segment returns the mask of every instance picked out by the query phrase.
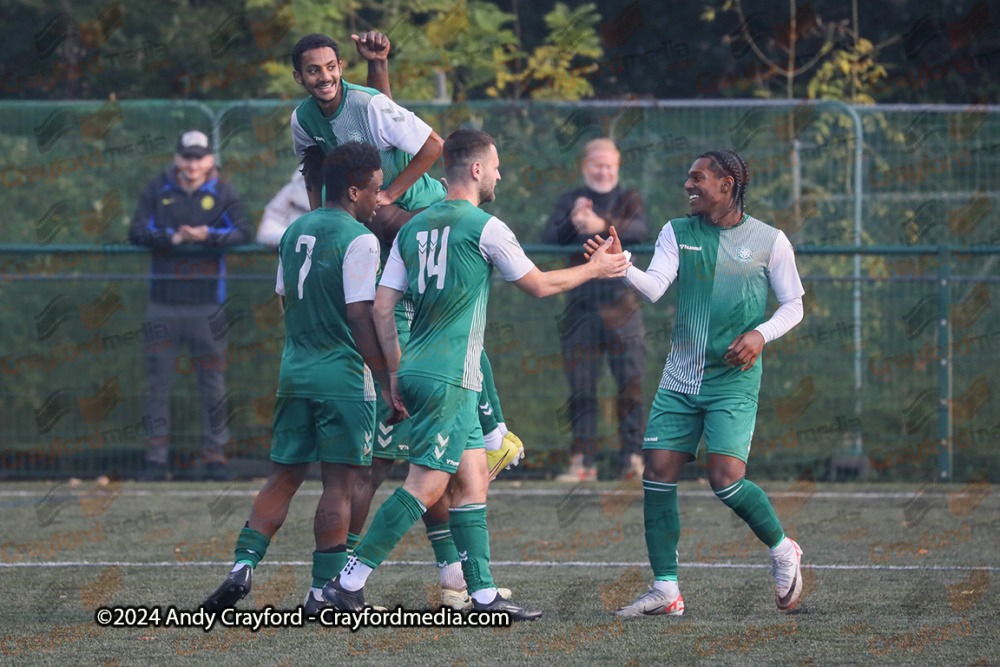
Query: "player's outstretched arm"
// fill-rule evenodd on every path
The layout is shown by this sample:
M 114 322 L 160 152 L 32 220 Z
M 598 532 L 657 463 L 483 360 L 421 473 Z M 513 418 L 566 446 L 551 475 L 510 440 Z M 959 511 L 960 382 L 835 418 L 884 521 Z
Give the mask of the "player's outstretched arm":
M 389 424 L 395 423 L 409 417 L 398 390 L 397 374 L 401 353 L 395 319 L 395 309 L 404 292 L 380 284 L 377 290 L 373 310 L 374 325 L 378 343 L 384 355 L 387 376 L 385 382 L 378 378 L 383 389 L 383 397 L 393 411 Z
M 677 276 L 679 264 L 678 247 L 671 227 L 668 223 L 658 238 L 653 257 L 647 270 L 644 272 L 633 266 L 629 268 L 624 276 L 625 281 L 634 288 L 649 302 L 656 302 L 664 293 Z M 584 255 L 589 258 L 605 240 L 598 234 L 584 244 Z M 622 252 L 621 244 L 614 226 L 610 226 L 608 241 L 612 242 L 612 252 Z M 625 255 L 630 258 L 630 252 Z
M 443 150 L 444 141 L 436 132 L 432 131 L 420 149 L 398 177 L 385 189 L 378 193 L 378 200 L 379 206 L 386 206 L 392 204 L 401 196 L 438 160 Z
M 524 276 L 512 283 L 532 296 L 542 298 L 565 292 L 593 279 L 602 279 L 623 277 L 631 264 L 623 253 L 611 254 L 609 250 L 613 241 L 609 239 L 601 244 L 590 257 L 586 264 L 565 269 L 544 272 L 535 267 Z

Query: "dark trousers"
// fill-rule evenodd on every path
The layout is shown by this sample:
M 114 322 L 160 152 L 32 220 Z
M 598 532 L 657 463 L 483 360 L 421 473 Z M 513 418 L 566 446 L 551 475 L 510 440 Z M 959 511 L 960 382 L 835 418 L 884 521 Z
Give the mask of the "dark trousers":
M 627 301 L 633 297 L 602 305 L 587 299 L 571 299 L 570 304 L 560 318 L 560 330 L 566 371 L 571 393 L 563 422 L 569 422 L 573 435 L 572 453 L 583 453 L 585 466 L 592 466 L 599 450 L 617 448 L 611 445 L 603 446 L 596 433 L 598 416 L 607 424 L 617 423 L 620 442 L 617 464 L 621 467 L 629 465 L 631 454 L 641 454 L 645 422 L 642 384 L 646 356 L 644 323 L 638 305 Z M 618 388 L 617 394 L 609 397 L 597 397 L 597 381 L 606 359 Z
M 186 347 L 187 357 L 180 366 L 182 372 L 193 368 L 196 373 L 200 393 L 203 430 L 201 457 L 204 462 L 225 462 L 224 449 L 229 437 L 225 422 L 211 416 L 219 412 L 225 391 L 224 374 L 226 345 L 224 336 L 214 341 L 209 317 L 219 309 L 219 305 L 171 305 L 152 302 L 149 306 L 147 316 L 152 331 L 163 332 L 165 327 L 165 337 L 157 337 L 156 342 L 146 342 L 146 359 L 149 383 L 144 412 L 152 418 L 148 420 L 146 461 L 152 463 L 166 464 L 171 440 L 170 397 L 178 360 L 182 353 L 182 348 Z

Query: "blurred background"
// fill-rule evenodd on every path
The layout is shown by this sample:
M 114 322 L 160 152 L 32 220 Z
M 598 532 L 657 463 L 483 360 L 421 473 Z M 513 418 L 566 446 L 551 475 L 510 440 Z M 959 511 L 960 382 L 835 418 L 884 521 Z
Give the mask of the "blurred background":
M 864 3 L 701 2 L 669 8 L 655 2 L 313 1 L 24 2 L 5 0 L 0 87 L 0 313 L 0 478 L 52 478 L 136 473 L 146 457 L 145 353 L 164 343 L 147 321 L 150 254 L 128 242 L 128 229 L 144 185 L 169 166 L 179 134 L 196 128 L 212 136 L 218 167 L 245 199 L 255 223 L 298 166 L 288 129 L 289 114 L 304 94 L 291 77 L 290 49 L 305 33 L 324 32 L 340 42 L 346 80 L 363 85 L 366 69 L 349 36 L 370 30 L 384 31 L 393 43 L 389 64 L 393 96 L 444 135 L 467 123 L 496 135 L 503 179 L 489 210 L 509 224 L 540 268 L 561 268 L 574 248 L 543 245 L 541 232 L 560 194 L 582 185 L 580 151 L 590 138 L 611 136 L 622 151 L 621 184 L 643 196 L 650 229 L 635 262 L 644 269 L 661 226 L 689 211 L 682 185 L 691 162 L 708 149 L 731 148 L 742 155 L 751 173 L 747 212 L 785 231 L 794 245 L 806 292 L 804 322 L 765 349 L 758 418 L 749 467 L 754 478 L 968 481 L 999 474 L 1000 407 L 996 401 L 1000 314 L 992 305 L 998 290 L 1000 146 L 1000 8 L 990 3 L 875 0 Z M 259 475 L 266 470 L 275 387 L 285 331 L 272 287 L 278 260 L 270 247 L 227 248 L 226 296 L 214 320 L 228 347 L 221 361 L 177 356 L 169 472 L 181 477 L 201 470 L 202 409 L 194 370 L 200 362 L 225 366 L 227 390 L 211 427 L 228 430 L 227 458 L 234 475 Z M 512 476 L 552 477 L 569 463 L 573 418 L 560 343 L 566 297 L 535 301 L 497 279 L 492 291 L 485 339 L 508 425 L 525 442 L 529 456 Z M 676 299 L 670 292 L 658 304 L 642 304 L 647 352 L 643 422 L 668 352 Z M 606 369 L 598 385 L 598 466 L 607 471 L 620 448 L 617 386 Z M 196 277 L 206 257 L 195 253 L 171 281 Z M 634 312 L 616 313 L 623 326 Z

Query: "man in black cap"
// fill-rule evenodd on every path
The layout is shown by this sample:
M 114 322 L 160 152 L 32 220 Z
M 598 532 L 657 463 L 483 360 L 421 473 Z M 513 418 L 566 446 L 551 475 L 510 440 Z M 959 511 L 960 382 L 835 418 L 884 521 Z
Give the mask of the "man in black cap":
M 210 139 L 205 133 L 196 130 L 184 133 L 178 142 L 173 165 L 155 179 L 144 190 L 128 236 L 133 243 L 153 249 L 148 321 L 152 331 L 165 331 L 165 337 L 145 346 L 149 383 L 145 407 L 147 430 L 146 468 L 143 479 L 165 480 L 168 469 L 168 447 L 171 440 L 170 419 L 170 398 L 176 359 L 182 345 L 186 343 L 196 373 L 202 401 L 203 439 L 201 453 L 209 479 L 227 479 L 223 447 L 229 438 L 224 420 L 212 418 L 211 408 L 220 406 L 224 393 L 224 370 L 227 366 L 225 328 L 211 325 L 226 297 L 226 259 L 222 254 L 196 255 L 173 252 L 175 246 L 190 245 L 212 248 L 248 243 L 252 236 L 252 223 L 248 210 L 231 183 L 219 179 Z M 179 466 L 190 468 L 195 461 L 185 460 Z

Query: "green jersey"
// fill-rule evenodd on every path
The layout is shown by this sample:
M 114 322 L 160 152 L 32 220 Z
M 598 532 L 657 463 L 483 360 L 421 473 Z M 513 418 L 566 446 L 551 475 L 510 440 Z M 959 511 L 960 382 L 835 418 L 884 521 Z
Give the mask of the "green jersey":
M 445 200 L 412 217 L 398 232 L 382 275 L 382 285 L 408 294 L 413 302 L 414 313 L 408 342 L 404 349 L 398 372 L 400 376 L 408 374 L 419 375 L 478 392 L 482 385 L 481 357 L 491 274 L 495 266 L 507 281 L 518 280 L 534 268 L 507 225 L 465 200 Z
M 773 288 L 781 304 L 792 300 L 804 293 L 795 265 L 792 247 L 783 232 L 746 214 L 740 223 L 726 230 L 706 222 L 699 216 L 671 220 L 659 235 L 653 260 L 646 274 L 655 277 L 664 288 L 676 279 L 679 291 L 677 311 L 671 345 L 659 387 L 685 394 L 712 396 L 737 394 L 757 399 L 762 371 L 762 357 L 747 372 L 724 361 L 729 346 L 736 337 L 759 327 L 765 320 L 768 289 Z M 633 268 L 626 275 L 626 280 L 639 288 Z
M 433 131 L 425 122 L 408 110 L 395 104 L 392 100 L 374 89 L 352 85 L 342 80 L 343 94 L 340 106 L 331 117 L 324 117 L 316 100 L 310 96 L 298 105 L 290 118 L 295 154 L 303 156 L 307 147 L 318 145 L 327 155 L 339 144 L 355 141 L 375 146 L 380 152 L 383 174 L 383 188 L 387 187 L 399 176 Z M 394 203 L 401 208 L 410 211 L 426 207 L 445 198 L 445 189 L 440 182 L 425 173 Z
M 378 240 L 365 227 L 342 210 L 322 208 L 299 217 L 284 233 L 280 242 L 276 291 L 285 296 L 286 341 L 281 363 L 278 396 L 370 401 L 375 399 L 373 379 L 358 350 L 347 320 L 347 304 L 374 300 L 375 277 L 379 262 Z

